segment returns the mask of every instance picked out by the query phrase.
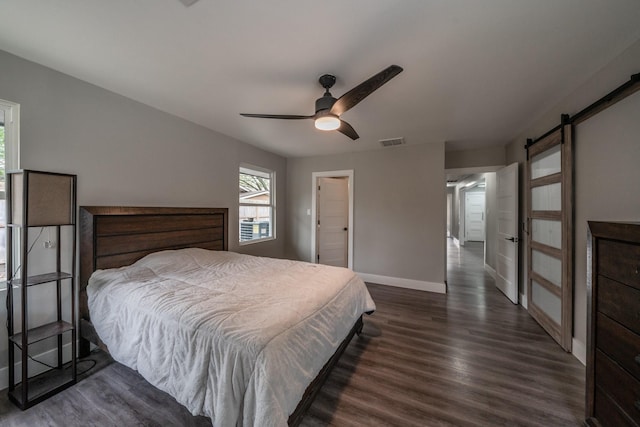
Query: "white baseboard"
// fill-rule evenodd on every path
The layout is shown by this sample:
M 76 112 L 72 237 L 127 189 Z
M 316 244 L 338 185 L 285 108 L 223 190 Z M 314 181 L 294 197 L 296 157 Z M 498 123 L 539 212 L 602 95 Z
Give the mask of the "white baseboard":
M 496 274 L 497 274 L 496 270 L 492 268 L 492 267 L 485 263 L 484 266 L 485 270 L 495 281 L 496 279 Z
M 57 365 L 57 349 L 55 348 L 34 356 L 32 355 L 33 358 L 53 366 Z M 29 360 L 29 364 L 28 368 L 30 377 L 34 376 L 49 370 L 49 368 L 36 362 Z M 9 377 L 9 367 L 7 366 L 0 368 L 0 390 L 4 390 L 8 387 Z M 69 361 L 71 358 L 71 343 L 63 344 L 63 361 Z M 15 372 L 16 376 L 15 381 L 17 382 L 21 381 L 20 375 L 21 377 L 22 362 L 20 361 L 15 364 Z
M 586 366 L 586 345 L 574 337 L 573 339 L 572 337 L 572 353 L 582 364 Z
M 439 293 L 446 293 L 446 285 L 443 283 L 429 282 L 410 279 L 398 278 L 366 273 L 357 273 L 365 282 L 369 282 L 379 284 L 424 291 Z

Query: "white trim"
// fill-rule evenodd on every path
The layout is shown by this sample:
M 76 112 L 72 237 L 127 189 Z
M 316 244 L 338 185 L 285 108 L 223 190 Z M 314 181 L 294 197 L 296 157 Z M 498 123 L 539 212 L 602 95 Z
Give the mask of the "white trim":
M 496 276 L 497 274 L 496 270 L 492 268 L 492 267 L 485 263 L 484 266 L 485 271 L 495 280 L 496 280 Z
M 586 346 L 579 340 L 574 337 L 572 339 L 572 352 L 573 356 L 577 358 L 582 364 L 586 366 Z
M 358 276 L 364 281 L 379 284 L 397 287 L 432 292 L 446 294 L 446 285 L 443 283 L 429 282 L 410 279 L 392 277 L 358 272 Z
M 265 178 L 270 178 L 273 170 L 263 167 L 248 163 L 242 162 L 240 163 L 239 172 L 241 173 L 258 176 Z
M 523 308 L 528 309 L 528 304 L 527 295 L 525 292 L 524 294 L 520 293 L 519 296 L 520 305 L 524 306 L 523 307 Z
M 311 224 L 311 257 L 310 262 L 317 263 L 317 247 L 316 243 L 317 223 L 317 185 L 318 178 L 327 177 L 346 177 L 348 181 L 349 213 L 348 224 L 348 268 L 353 269 L 354 237 L 354 174 L 354 170 L 339 170 L 335 171 L 313 172 L 312 177 Z
M 53 366 L 57 364 L 57 348 L 54 348 L 34 356 L 31 356 L 35 359 Z M 28 368 L 30 377 L 46 372 L 50 368 L 30 360 Z M 9 368 L 7 366 L 0 369 L 0 387 L 7 388 L 9 380 L 8 376 L 9 374 Z M 63 344 L 63 360 L 67 362 L 71 360 L 71 343 Z M 17 382 L 21 381 L 21 376 L 22 362 L 18 361 L 15 365 L 15 372 L 16 377 L 15 381 Z
M 5 170 L 15 170 L 20 168 L 20 105 L 12 102 L 0 99 L 0 109 L 4 110 L 5 118 Z
M 267 241 L 276 240 L 276 238 L 274 237 L 263 237 L 265 238 L 261 238 L 244 241 L 239 241 L 238 244 L 240 246 L 244 246 Z

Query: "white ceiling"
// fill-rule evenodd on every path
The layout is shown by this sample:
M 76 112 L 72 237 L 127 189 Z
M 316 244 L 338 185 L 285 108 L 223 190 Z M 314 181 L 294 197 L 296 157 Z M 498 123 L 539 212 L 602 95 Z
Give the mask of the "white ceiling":
M 535 120 L 640 37 L 640 0 L 328 0 L 316 1 L 284 0 L 201 0 L 187 8 L 179 0 L 2 0 L 0 7 L 0 49 L 47 66 L 241 140 L 288 157 L 318 155 L 379 148 L 378 140 L 403 136 L 408 144 L 446 141 L 448 150 L 507 144 Z M 336 97 L 393 63 L 406 70 L 343 116 L 362 136 L 355 143 L 340 133 L 316 131 L 311 120 L 289 121 L 243 118 L 237 113 L 314 114 L 314 101 L 324 93 L 316 78 L 327 72 L 339 78 L 331 93 Z

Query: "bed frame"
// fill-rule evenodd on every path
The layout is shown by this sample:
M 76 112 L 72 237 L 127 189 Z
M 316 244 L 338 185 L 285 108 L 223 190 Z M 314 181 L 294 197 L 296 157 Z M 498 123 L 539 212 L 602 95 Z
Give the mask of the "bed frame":
M 79 349 L 81 357 L 88 355 L 90 351 L 90 343 L 94 343 L 106 351 L 109 351 L 99 338 L 92 324 L 88 307 L 86 288 L 91 274 L 98 269 L 113 268 L 129 265 L 150 253 L 163 250 L 193 247 L 215 250 L 228 250 L 228 208 L 124 207 L 100 206 L 80 206 L 80 271 L 79 318 L 80 338 Z M 355 333 L 360 333 L 363 325 L 361 316 L 334 354 L 306 390 L 302 399 L 288 420 L 289 425 L 296 426 L 300 423 L 306 411 Z

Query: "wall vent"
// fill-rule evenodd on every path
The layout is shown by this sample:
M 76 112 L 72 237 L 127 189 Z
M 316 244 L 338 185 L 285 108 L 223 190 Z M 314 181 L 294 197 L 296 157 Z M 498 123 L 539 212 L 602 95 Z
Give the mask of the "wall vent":
M 384 139 L 378 141 L 384 147 L 389 147 L 394 146 L 401 145 L 405 144 L 405 141 L 403 137 L 399 137 L 397 138 Z

